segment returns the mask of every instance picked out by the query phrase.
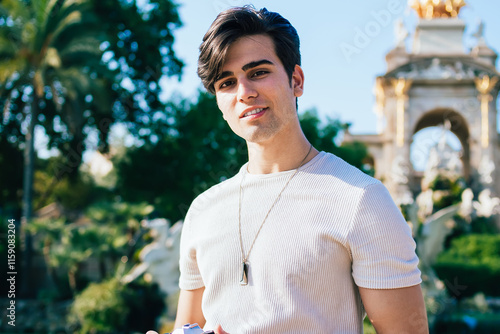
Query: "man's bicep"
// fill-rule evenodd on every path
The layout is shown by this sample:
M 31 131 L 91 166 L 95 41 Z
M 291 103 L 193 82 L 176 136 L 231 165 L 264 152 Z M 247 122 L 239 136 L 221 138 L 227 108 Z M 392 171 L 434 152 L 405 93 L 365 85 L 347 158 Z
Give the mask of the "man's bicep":
M 378 334 L 396 333 L 401 334 L 413 334 L 428 333 L 428 325 L 426 311 L 420 284 L 410 287 L 391 289 L 370 289 L 358 287 L 364 307 L 370 320 L 374 326 Z
M 187 323 L 198 323 L 202 327 L 204 326 L 206 321 L 203 314 L 202 309 L 202 299 L 205 288 L 203 287 L 198 289 L 192 290 L 181 290 L 180 292 L 177 313 L 175 324 L 175 328 L 178 328 Z

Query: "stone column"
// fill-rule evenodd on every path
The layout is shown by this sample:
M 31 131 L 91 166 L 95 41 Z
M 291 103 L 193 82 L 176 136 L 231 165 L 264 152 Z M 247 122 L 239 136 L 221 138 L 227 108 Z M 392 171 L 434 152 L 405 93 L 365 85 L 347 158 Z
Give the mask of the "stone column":
M 409 187 L 409 178 L 411 173 L 411 169 L 409 146 L 409 141 L 407 127 L 408 119 L 406 112 L 408 97 L 408 92 L 412 84 L 412 80 L 401 78 L 391 80 L 396 100 L 396 113 L 395 122 L 396 127 L 394 145 L 394 153 L 391 168 L 391 181 L 394 192 L 394 199 L 398 205 L 407 204 L 413 200 L 413 197 Z
M 412 81 L 408 79 L 401 78 L 397 79 L 393 79 L 392 82 L 396 98 L 396 147 L 402 147 L 405 145 L 405 141 L 406 133 L 405 135 L 406 122 L 406 118 L 405 114 L 406 104 L 408 100 L 408 96 L 407 93 L 411 87 Z
M 495 152 L 497 144 L 497 138 L 495 116 L 496 118 L 495 108 L 492 104 L 494 100 L 492 95 L 492 91 L 499 79 L 498 77 L 491 77 L 484 75 L 483 77 L 475 79 L 475 84 L 479 94 L 478 99 L 480 100 L 481 110 L 481 135 L 480 139 L 481 143 L 481 159 L 478 170 L 480 184 L 483 188 L 488 189 L 496 193 L 495 189 Z
M 377 117 L 377 134 L 383 133 L 385 128 L 384 111 L 386 99 L 385 94 L 384 81 L 381 77 L 377 77 L 374 89 L 375 99 L 376 100 L 374 110 Z

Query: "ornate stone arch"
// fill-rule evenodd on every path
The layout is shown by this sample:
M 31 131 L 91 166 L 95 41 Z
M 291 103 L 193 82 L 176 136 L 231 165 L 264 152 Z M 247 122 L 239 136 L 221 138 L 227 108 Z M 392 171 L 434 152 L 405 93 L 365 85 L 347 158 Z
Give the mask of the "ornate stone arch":
M 469 125 L 464 116 L 457 111 L 447 108 L 436 108 L 421 114 L 419 118 L 411 125 L 411 134 L 412 138 L 420 131 L 432 127 L 441 126 L 448 122 L 449 131 L 455 135 L 461 143 L 462 149 L 462 154 L 460 158 L 462 163 L 463 176 L 468 182 L 473 175 L 471 174 L 470 153 L 470 147 L 469 143 L 470 139 L 470 134 Z M 409 189 L 415 194 L 421 192 L 421 181 L 423 173 L 412 169 L 409 179 Z M 428 146 L 423 150 L 427 155 L 428 151 Z M 410 150 L 416 149 L 415 147 L 411 147 Z M 410 155 L 414 154 L 414 152 L 410 152 Z
M 421 17 L 414 32 L 411 50 L 407 50 L 405 40 L 408 33 L 400 30 L 397 45 L 386 55 L 387 71 L 375 79 L 375 111 L 379 119 L 378 135 L 352 135 L 347 133 L 344 140 L 365 142 L 375 161 L 375 176 L 383 181 L 397 202 L 401 199 L 407 198 L 412 189 L 413 167 L 410 161 L 410 147 L 415 133 L 424 128 L 441 124 L 447 119 L 451 122 L 450 131 L 457 136 L 463 147 L 463 170 L 465 178 L 474 181 L 478 189 L 490 189 L 493 193 L 500 194 L 500 168 L 493 167 L 500 164 L 500 136 L 497 130 L 497 99 L 500 87 L 500 74 L 496 67 L 497 54 L 487 46 L 481 31 L 477 32 L 477 45 L 470 50 L 465 49 L 463 39 L 465 24 L 458 16 L 459 8 L 445 16 L 442 7 L 427 4 L 425 14 L 421 7 L 415 8 Z M 427 11 L 431 7 L 437 11 Z
M 430 127 L 442 125 L 447 119 L 450 123 L 450 130 L 460 141 L 463 151 L 462 159 L 464 171 L 464 176 L 467 180 L 471 177 L 470 158 L 470 144 L 469 146 L 470 135 L 469 124 L 463 115 L 459 112 L 455 110 L 444 108 L 436 108 L 425 113 L 416 121 L 411 132 L 412 136 L 421 130 Z

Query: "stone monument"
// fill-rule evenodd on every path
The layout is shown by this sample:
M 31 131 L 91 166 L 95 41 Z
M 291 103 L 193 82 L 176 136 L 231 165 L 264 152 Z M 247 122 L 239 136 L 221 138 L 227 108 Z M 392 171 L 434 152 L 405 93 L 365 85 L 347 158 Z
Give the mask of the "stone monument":
M 481 22 L 474 36 L 477 42 L 472 49 L 466 50 L 463 41 L 465 25 L 459 14 L 462 7 L 466 5 L 464 0 L 410 1 L 410 6 L 417 12 L 418 20 L 415 30 L 411 33 L 412 41 L 410 51 L 404 46 L 407 34 L 402 24 L 396 25 L 396 46 L 386 54 L 387 72 L 375 79 L 375 111 L 378 117 L 378 135 L 359 135 L 345 134 L 344 141 L 360 141 L 366 144 L 374 165 L 376 177 L 382 180 L 396 200 L 408 198 L 408 193 L 419 194 L 422 174 L 415 171 L 410 161 L 410 150 L 414 134 L 425 128 L 447 124 L 449 130 L 457 136 L 463 148 L 460 156 L 462 176 L 478 191 L 488 188 L 492 196 L 500 195 L 500 169 L 493 168 L 500 163 L 500 141 L 497 129 L 497 113 L 496 102 L 499 91 L 500 74 L 496 68 L 497 55 L 487 44 L 483 35 L 485 27 Z

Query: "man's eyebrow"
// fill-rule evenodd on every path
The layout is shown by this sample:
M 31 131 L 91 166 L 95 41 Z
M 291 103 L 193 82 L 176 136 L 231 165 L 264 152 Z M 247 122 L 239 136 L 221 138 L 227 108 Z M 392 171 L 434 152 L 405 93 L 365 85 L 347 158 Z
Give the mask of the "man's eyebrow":
M 252 68 L 265 64 L 271 65 L 275 65 L 272 62 L 266 59 L 261 59 L 263 60 L 254 61 L 244 65 L 242 68 L 243 71 L 245 71 Z
M 263 60 L 254 61 L 244 65 L 242 68 L 243 71 L 247 71 L 249 69 L 257 67 L 264 64 L 270 65 L 274 65 L 274 63 L 266 59 L 261 59 Z M 232 75 L 233 75 L 233 72 L 229 71 L 225 71 L 221 73 L 216 77 L 215 82 L 216 82 Z
M 233 75 L 233 72 L 229 71 L 225 71 L 221 73 L 216 77 L 214 82 L 216 82 L 232 75 Z

